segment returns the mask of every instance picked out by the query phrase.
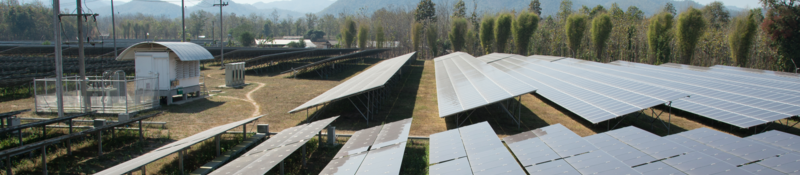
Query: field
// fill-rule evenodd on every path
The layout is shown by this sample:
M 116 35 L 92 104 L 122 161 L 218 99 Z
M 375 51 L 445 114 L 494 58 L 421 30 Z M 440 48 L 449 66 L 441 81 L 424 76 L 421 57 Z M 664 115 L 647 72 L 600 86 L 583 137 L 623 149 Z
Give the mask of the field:
M 331 125 L 336 126 L 337 134 L 350 134 L 361 129 L 407 118 L 413 118 L 411 136 L 427 137 L 432 134 L 456 128 L 454 117 L 439 118 L 436 97 L 436 86 L 433 61 L 413 60 L 411 65 L 403 74 L 397 86 L 392 88 L 393 95 L 382 103 L 381 110 L 368 124 L 348 102 L 334 103 L 325 106 L 291 114 L 287 112 L 353 76 L 380 60 L 368 57 L 363 62 L 324 80 L 310 73 L 300 74 L 296 79 L 283 75 L 266 74 L 262 75 L 248 74 L 246 78 L 248 85 L 239 89 L 215 88 L 224 84 L 224 71 L 212 66 L 202 71 L 208 88 L 215 91 L 211 97 L 178 106 L 165 106 L 157 110 L 165 113 L 148 121 L 167 121 L 166 128 L 148 126 L 145 132 L 147 139 L 145 145 L 138 145 L 135 132 L 119 131 L 113 140 L 109 134 L 104 134 L 104 155 L 98 158 L 96 142 L 90 137 L 73 141 L 73 155 L 67 156 L 63 146 L 48 148 L 48 173 L 89 174 L 108 168 L 171 142 L 216 126 L 259 115 L 267 115 L 256 122 L 270 125 L 270 132 L 276 132 L 306 122 L 306 116 L 316 114 L 324 118 L 336 115 L 342 116 Z M 587 136 L 607 131 L 607 123 L 594 125 L 534 94 L 526 94 L 521 97 L 521 124 L 519 128 L 504 112 L 491 105 L 477 109 L 463 125 L 488 121 L 500 138 L 553 124 L 560 123 L 581 136 Z M 345 142 L 347 138 L 339 138 L 337 147 L 324 146 L 318 148 L 316 138 L 307 143 L 309 164 L 301 169 L 302 159 L 298 151 L 287 159 L 287 171 L 291 174 L 317 174 Z M 715 122 L 695 116 L 674 111 L 669 124 L 672 133 L 706 127 L 741 136 L 752 134 L 753 130 L 733 130 Z M 427 140 L 409 140 L 402 166 L 402 174 L 425 174 L 427 170 Z M 651 111 L 647 109 L 640 118 L 637 113 L 626 116 L 617 128 L 633 125 L 660 135 L 668 135 L 664 125 L 657 121 L 653 122 Z M 192 171 L 213 158 L 213 142 L 209 141 L 191 147 L 184 171 Z M 33 174 L 41 171 L 40 154 L 36 153 L 31 157 L 24 155 L 15 157 L 15 171 L 19 174 Z M 172 155 L 147 165 L 147 174 L 177 174 L 177 155 Z M 0 112 L 33 108 L 32 97 L 0 102 Z M 227 134 L 223 146 L 228 149 L 242 140 L 241 135 Z M 26 144 L 41 138 L 40 130 L 27 128 Z M 16 147 L 15 138 L 1 138 L 0 149 Z M 800 133 L 797 127 L 790 128 L 776 124 L 772 128 L 796 134 Z M 47 139 L 64 134 L 64 129 L 48 129 Z M 51 115 L 38 115 L 28 112 L 19 116 L 26 117 L 55 117 Z M 85 119 L 98 118 L 114 119 L 109 116 L 92 116 Z M 247 126 L 248 132 L 256 132 L 252 124 Z M 518 104 L 519 100 L 513 99 L 509 104 Z M 660 119 L 667 121 L 666 111 Z M 661 113 L 660 107 L 652 111 Z M 612 127 L 618 119 L 611 122 Z M 242 131 L 238 128 L 232 131 Z

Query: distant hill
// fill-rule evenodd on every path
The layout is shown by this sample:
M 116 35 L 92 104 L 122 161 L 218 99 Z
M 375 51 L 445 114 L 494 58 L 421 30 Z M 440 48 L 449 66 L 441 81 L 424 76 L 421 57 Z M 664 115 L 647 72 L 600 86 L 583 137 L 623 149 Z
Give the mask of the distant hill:
M 169 18 L 179 18 L 181 15 L 181 10 L 180 6 L 168 2 L 158 1 L 130 1 L 126 3 L 115 3 L 115 12 L 122 15 L 141 13 L 145 15 L 152 15 L 158 17 L 162 15 Z M 234 13 L 241 16 L 248 15 L 252 13 L 266 17 L 268 17 L 273 11 L 277 11 L 281 18 L 284 18 L 290 15 L 296 18 L 304 15 L 304 13 L 289 10 L 270 8 L 256 8 L 254 5 L 237 3 L 229 0 L 223 0 L 228 2 L 230 4 L 223 8 L 223 12 L 227 14 Z M 186 16 L 188 17 L 191 12 L 202 10 L 217 14 L 219 11 L 219 7 L 212 6 L 214 4 L 218 4 L 220 0 L 204 0 L 193 6 L 189 6 L 186 10 Z M 91 10 L 92 13 L 96 13 L 102 16 L 110 16 L 111 12 L 110 4 L 97 2 L 87 3 L 89 8 L 84 11 Z M 66 3 L 61 3 L 63 4 L 61 9 L 68 9 L 73 14 L 75 7 L 74 2 L 72 4 Z
M 649 16 L 661 11 L 664 5 L 668 2 L 672 2 L 676 7 L 679 12 L 684 10 L 691 6 L 698 8 L 704 6 L 690 0 L 685 1 L 663 0 L 573 0 L 573 10 L 579 10 L 583 4 L 591 8 L 601 5 L 608 9 L 615 1 L 624 11 L 630 6 L 635 6 L 646 13 L 644 14 Z M 369 13 L 384 7 L 402 7 L 410 10 L 416 7 L 420 0 L 339 0 L 319 12 L 321 14 L 337 14 L 343 12 L 351 14 L 355 12 L 360 8 L 365 7 Z M 475 0 L 478 12 L 488 12 L 509 11 L 514 10 L 519 11 L 527 9 L 531 0 Z M 555 15 L 560 7 L 561 0 L 540 0 L 544 15 Z M 447 4 L 451 6 L 455 4 L 456 0 L 432 0 L 438 5 L 443 4 Z M 473 0 L 464 0 L 468 13 L 472 12 L 474 5 Z M 743 9 L 732 7 L 727 7 L 732 13 Z
M 293 11 L 303 13 L 316 13 L 320 11 L 329 6 L 335 2 L 335 0 L 286 0 L 282 1 L 275 1 L 266 3 L 262 2 L 258 2 L 253 4 L 254 7 L 261 9 L 281 9 Z

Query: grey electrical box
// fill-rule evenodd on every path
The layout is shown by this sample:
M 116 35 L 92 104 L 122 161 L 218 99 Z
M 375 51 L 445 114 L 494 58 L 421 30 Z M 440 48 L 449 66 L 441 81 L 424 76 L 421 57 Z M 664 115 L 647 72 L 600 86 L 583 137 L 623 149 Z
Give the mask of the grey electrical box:
M 244 77 L 245 69 L 245 63 L 243 62 L 239 62 L 237 63 L 231 63 L 225 64 L 226 74 L 225 78 L 227 87 L 240 87 L 245 85 L 245 75 Z

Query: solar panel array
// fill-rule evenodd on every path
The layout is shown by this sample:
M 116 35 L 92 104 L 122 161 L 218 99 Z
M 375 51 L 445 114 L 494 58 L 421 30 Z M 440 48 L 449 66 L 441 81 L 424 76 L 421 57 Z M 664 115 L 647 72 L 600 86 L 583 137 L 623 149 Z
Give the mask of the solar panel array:
M 259 116 L 238 121 L 212 128 L 196 134 L 163 146 L 159 148 L 140 156 L 97 173 L 95 174 L 124 174 L 135 170 L 147 164 L 162 158 L 191 146 L 234 128 L 244 124 L 249 123 L 262 117 L 263 116 Z
M 567 58 L 552 62 L 556 64 L 564 65 L 586 71 L 583 75 L 589 75 L 597 77 L 611 77 L 632 81 L 650 86 L 691 94 L 691 97 L 672 101 L 671 107 L 703 116 L 742 128 L 747 128 L 800 114 L 800 98 L 793 98 L 799 91 L 780 86 L 757 82 L 745 83 L 741 81 L 748 81 L 753 78 L 745 80 L 735 75 L 686 70 L 619 61 L 612 62 L 612 64 L 605 64 L 594 62 Z
M 455 52 L 434 59 L 436 77 L 438 108 L 440 117 L 444 117 L 459 113 L 479 107 L 484 106 L 521 95 L 535 91 L 538 88 L 514 78 L 503 72 L 478 60 L 467 53 L 459 52 Z
M 399 174 L 401 164 L 412 122 L 412 118 L 402 120 L 358 131 L 353 135 L 334 157 L 332 161 L 320 172 L 321 175 L 370 174 Z
M 456 174 L 526 174 L 497 136 L 495 132 L 487 122 L 479 123 L 431 135 L 429 164 L 434 164 L 429 167 L 429 174 L 433 175 Z
M 740 75 L 747 76 L 765 78 L 769 79 L 773 79 L 781 81 L 796 82 L 800 82 L 800 74 L 776 71 L 761 70 L 755 69 L 746 68 L 729 66 L 721 65 L 716 65 L 711 67 L 714 71 L 727 73 Z
M 340 116 L 336 116 L 325 119 L 316 121 L 309 124 L 304 124 L 286 129 L 280 132 L 275 136 L 256 146 L 236 159 L 213 171 L 211 174 L 231 174 L 235 175 L 248 174 L 264 174 L 281 162 L 313 137 L 317 133 L 339 117 Z
M 338 100 L 379 88 L 383 87 L 389 79 L 397 73 L 399 69 L 415 56 L 416 52 L 415 52 L 385 60 L 377 64 L 331 89 L 288 112 L 291 113 L 296 112 L 326 103 Z
M 338 60 L 353 58 L 365 57 L 368 56 L 375 55 L 391 50 L 389 49 L 373 49 L 369 50 L 365 50 L 349 54 L 325 59 L 312 63 L 298 67 L 285 71 L 281 72 L 281 74 L 288 73 L 292 72 L 296 70 L 300 70 L 319 65 L 333 61 Z
M 612 76 L 605 76 L 594 74 L 587 70 L 568 65 L 550 63 L 558 58 L 547 56 L 535 56 L 531 58 L 518 55 L 504 54 L 490 54 L 478 58 L 512 77 L 525 83 L 540 88 L 535 92 L 594 124 L 658 105 L 687 96 L 688 94 L 638 82 Z
M 526 169 L 530 174 L 641 174 L 613 156 L 593 145 L 586 139 L 582 138 L 565 127 L 560 124 L 556 124 L 507 137 L 503 139 L 519 161 Z

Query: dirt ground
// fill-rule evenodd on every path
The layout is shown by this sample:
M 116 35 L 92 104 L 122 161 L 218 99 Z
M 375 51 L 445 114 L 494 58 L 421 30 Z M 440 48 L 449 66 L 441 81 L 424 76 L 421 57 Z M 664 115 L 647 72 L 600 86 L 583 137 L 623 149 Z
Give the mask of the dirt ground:
M 259 75 L 248 73 L 246 77 L 247 86 L 236 89 L 218 87 L 224 84 L 224 70 L 209 65 L 202 71 L 208 90 L 213 91 L 211 97 L 182 105 L 164 106 L 158 110 L 165 112 L 149 121 L 167 121 L 166 130 L 151 130 L 151 132 L 167 133 L 167 139 L 148 142 L 147 146 L 140 148 L 132 146 L 130 142 L 122 142 L 118 145 L 123 148 L 136 148 L 135 154 L 125 150 L 115 149 L 109 150 L 111 155 L 129 155 L 125 157 L 108 157 L 97 160 L 90 154 L 93 144 L 85 144 L 76 149 L 86 149 L 86 155 L 70 157 L 77 160 L 76 166 L 83 167 L 79 172 L 97 172 L 173 141 L 181 139 L 213 127 L 255 116 L 264 115 L 256 124 L 270 124 L 270 132 L 279 132 L 284 129 L 306 122 L 306 117 L 310 115 L 319 115 L 318 119 L 341 115 L 332 125 L 337 127 L 337 134 L 347 134 L 370 127 L 407 118 L 414 118 L 410 135 L 426 137 L 432 134 L 456 128 L 455 116 L 440 118 L 438 114 L 434 65 L 433 61 L 414 60 L 390 90 L 391 94 L 382 104 L 381 109 L 368 124 L 347 101 L 334 102 L 319 108 L 315 108 L 291 114 L 287 112 L 372 66 L 379 59 L 366 59 L 363 64 L 355 65 L 326 79 L 321 79 L 312 75 L 300 75 L 296 78 L 292 78 L 288 75 L 278 75 L 267 73 Z M 643 117 L 635 117 L 640 113 L 636 113 L 608 122 L 593 124 L 559 107 L 546 99 L 534 94 L 521 95 L 521 108 L 516 109 L 520 114 L 521 121 L 519 126 L 502 111 L 495 106 L 488 106 L 477 109 L 462 125 L 466 125 L 488 121 L 500 138 L 526 131 L 554 124 L 560 123 L 581 136 L 587 136 L 607 131 L 609 125 L 614 125 L 621 120 L 617 128 L 633 125 L 660 135 L 667 135 L 667 126 L 674 133 L 702 127 L 707 127 L 740 136 L 752 134 L 752 130 L 729 129 L 724 125 L 691 115 L 683 115 L 677 111 L 667 120 L 665 112 L 660 119 L 669 122 L 665 125 L 653 118 L 650 110 L 643 112 Z M 177 155 L 172 155 L 146 166 L 148 173 L 162 174 L 169 173 L 168 169 L 175 167 Z M 0 113 L 23 109 L 30 109 L 34 106 L 32 98 L 22 99 L 0 102 Z M 25 160 L 21 169 L 36 173 L 36 157 Z M 798 126 L 793 128 L 774 126 L 778 130 L 799 134 Z M 19 115 L 23 117 L 54 117 L 51 115 L 37 115 L 31 112 Z M 313 167 L 323 168 L 326 160 L 318 160 Z M 55 157 L 65 155 L 61 152 L 48 159 L 66 161 Z M 514 99 L 507 102 L 514 107 L 520 100 Z M 252 124 L 247 126 L 248 132 L 256 132 Z M 78 171 L 74 168 L 66 167 L 66 172 Z M 200 162 L 186 167 L 199 167 Z M 659 107 L 652 112 L 661 112 Z M 241 131 L 240 127 L 232 131 Z M 95 162 L 83 164 L 79 162 Z

